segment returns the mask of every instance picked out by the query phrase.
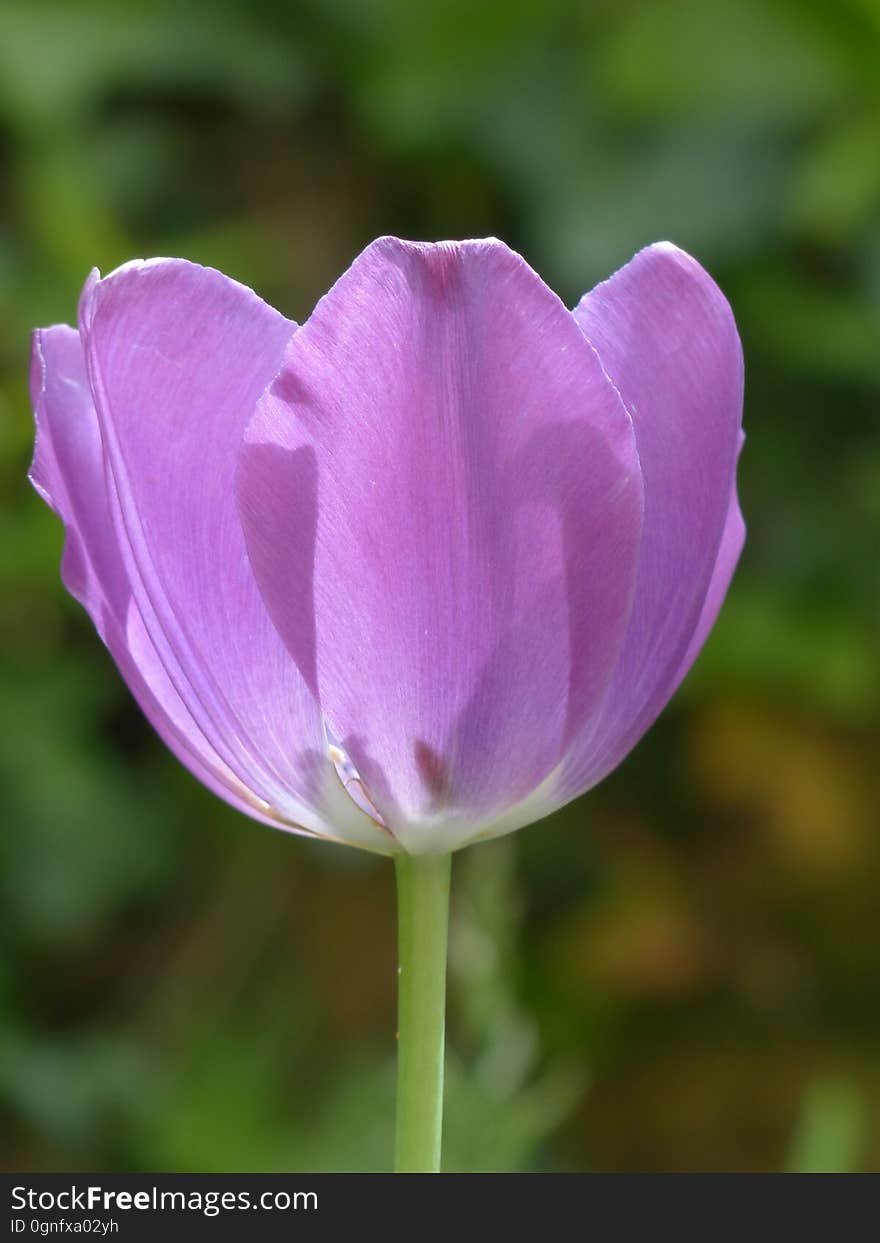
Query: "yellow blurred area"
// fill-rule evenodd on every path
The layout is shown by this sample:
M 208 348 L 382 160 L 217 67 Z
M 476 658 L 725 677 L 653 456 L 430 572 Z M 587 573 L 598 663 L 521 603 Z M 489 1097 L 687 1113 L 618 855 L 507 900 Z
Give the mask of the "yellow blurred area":
M 818 722 L 807 721 L 770 705 L 731 700 L 711 704 L 692 721 L 687 756 L 688 769 L 722 815 L 742 817 L 744 831 L 758 834 L 785 865 L 819 876 L 863 865 L 872 846 L 871 836 L 876 827 L 876 804 L 872 796 L 865 760 L 847 738 L 834 736 Z

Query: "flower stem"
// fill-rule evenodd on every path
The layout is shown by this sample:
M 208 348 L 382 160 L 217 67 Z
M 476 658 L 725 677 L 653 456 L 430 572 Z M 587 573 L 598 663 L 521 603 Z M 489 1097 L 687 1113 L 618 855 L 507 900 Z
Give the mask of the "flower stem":
M 398 982 L 398 1091 L 397 1102 L 396 1173 L 439 1172 L 440 1166 L 444 1069 L 446 969 L 451 854 L 414 856 L 400 853 L 396 858 L 399 951 Z

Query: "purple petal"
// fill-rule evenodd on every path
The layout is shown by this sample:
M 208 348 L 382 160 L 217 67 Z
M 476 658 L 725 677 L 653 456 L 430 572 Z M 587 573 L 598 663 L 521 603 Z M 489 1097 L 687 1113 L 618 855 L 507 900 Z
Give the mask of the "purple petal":
M 698 655 L 716 620 L 743 548 L 745 537 L 745 527 L 735 487 L 729 507 L 718 555 L 699 621 L 674 679 L 673 691 L 680 685 Z
M 242 431 L 260 394 L 277 371 L 294 327 L 247 289 L 213 271 L 177 259 L 131 263 L 86 288 L 81 304 L 81 330 L 106 464 L 108 502 L 136 614 L 134 633 L 148 647 L 184 709 L 212 750 L 275 819 L 385 850 L 392 840 L 345 795 L 328 753 L 320 712 L 268 618 L 250 569 L 234 501 L 233 478 Z
M 742 543 L 741 518 L 735 499 L 735 466 L 741 434 L 743 368 L 741 347 L 730 307 L 715 283 L 693 259 L 666 242 L 645 249 L 607 281 L 586 295 L 573 313 L 632 416 L 644 480 L 645 514 L 636 596 L 623 650 L 600 717 L 580 738 L 567 767 L 564 789 L 567 798 L 589 787 L 619 763 L 660 712 L 697 653 L 719 608 Z
M 146 716 L 172 751 L 204 784 L 235 806 L 253 816 L 271 822 L 259 804 L 209 746 L 173 688 L 152 647 L 132 596 L 113 528 L 105 486 L 100 434 L 89 390 L 79 333 L 65 325 L 35 332 L 32 353 L 31 386 L 37 429 L 36 446 L 30 476 L 35 488 L 64 521 L 66 533 L 61 575 L 69 591 L 84 605 Z
M 32 346 L 30 386 L 36 424 L 35 450 L 29 477 L 35 488 L 65 523 L 66 534 L 61 573 L 66 588 L 86 607 L 103 638 L 105 605 L 124 619 L 129 590 L 112 528 L 103 479 L 101 441 L 88 384 L 79 333 L 64 324 L 34 332 Z
M 273 619 L 375 804 L 408 850 L 450 848 L 527 795 L 553 770 L 602 699 L 619 651 L 633 594 L 642 512 L 641 480 L 630 419 L 572 316 L 523 261 L 497 241 L 418 245 L 382 238 L 365 251 L 289 343 L 281 373 L 259 405 L 245 437 L 238 484 L 241 515 L 254 571 Z

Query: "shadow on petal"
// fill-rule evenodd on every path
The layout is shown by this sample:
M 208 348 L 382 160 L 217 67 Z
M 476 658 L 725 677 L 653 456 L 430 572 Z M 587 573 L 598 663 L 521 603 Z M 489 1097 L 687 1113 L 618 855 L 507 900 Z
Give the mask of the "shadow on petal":
M 242 446 L 239 471 L 251 478 L 265 481 L 260 507 L 260 521 L 252 526 L 256 534 L 248 541 L 248 554 L 271 619 L 313 696 L 319 701 L 317 669 L 314 581 L 318 506 L 318 470 L 315 452 L 311 445 L 289 450 L 269 443 L 246 443 Z M 269 588 L 278 581 L 271 569 L 282 555 L 286 569 L 283 600 Z

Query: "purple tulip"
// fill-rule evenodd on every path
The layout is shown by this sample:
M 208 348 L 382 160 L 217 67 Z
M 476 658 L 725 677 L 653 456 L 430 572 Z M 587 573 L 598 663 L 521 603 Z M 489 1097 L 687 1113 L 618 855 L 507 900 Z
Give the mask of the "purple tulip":
M 102 280 L 94 272 L 82 295 L 78 330 L 58 325 L 35 333 L 31 379 L 38 432 L 31 481 L 66 524 L 63 582 L 89 613 L 139 704 L 170 748 L 204 784 L 244 812 L 267 823 L 383 852 L 445 852 L 534 822 L 597 783 L 625 757 L 679 686 L 715 620 L 744 540 L 734 476 L 741 441 L 742 355 L 730 307 L 697 262 L 666 242 L 648 248 L 569 311 L 520 257 L 496 240 L 424 245 L 383 238 L 369 246 L 299 327 L 217 271 L 172 258 L 129 263 Z

